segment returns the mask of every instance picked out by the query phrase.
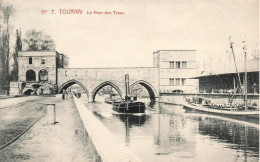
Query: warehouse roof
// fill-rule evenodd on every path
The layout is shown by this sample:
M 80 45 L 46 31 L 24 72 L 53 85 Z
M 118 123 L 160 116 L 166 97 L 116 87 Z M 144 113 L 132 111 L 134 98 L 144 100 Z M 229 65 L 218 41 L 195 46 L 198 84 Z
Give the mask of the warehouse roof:
M 230 63 L 226 65 L 223 65 L 223 68 L 219 68 L 218 71 L 203 71 L 197 76 L 192 77 L 192 79 L 197 79 L 203 77 L 215 76 L 220 75 L 230 74 L 237 73 L 236 68 L 234 63 Z M 249 59 L 251 60 L 247 60 L 247 72 L 259 72 L 259 59 Z M 244 62 L 238 62 L 237 65 L 237 69 L 239 73 L 245 73 Z

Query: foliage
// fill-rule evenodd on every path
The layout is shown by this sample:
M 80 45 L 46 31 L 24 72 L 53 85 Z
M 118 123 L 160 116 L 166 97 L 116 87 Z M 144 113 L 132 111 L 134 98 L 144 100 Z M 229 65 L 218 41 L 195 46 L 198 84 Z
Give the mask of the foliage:
M 7 64 L 6 63 L 8 59 L 7 60 L 6 49 L 6 43 L 7 38 L 5 32 L 5 30 L 0 31 L 3 34 L 1 35 L 0 36 L 0 63 L 1 67 L 0 80 L 1 85 L 0 90 L 1 88 L 2 90 L 7 83 L 7 73 L 6 71 L 7 67 L 6 69 Z
M 9 95 L 10 76 L 9 71 L 9 62 L 11 58 L 10 55 L 10 31 L 9 33 L 10 27 L 10 19 L 13 15 L 14 14 L 14 10 L 13 6 L 9 5 L 2 5 L 1 3 L 0 8 L 0 17 L 5 21 L 1 22 L 0 23 L 0 33 L 2 33 L 2 35 L 0 35 L 0 55 L 1 61 L 0 59 L 1 69 L 0 68 L 1 73 L 0 75 L 1 81 L 0 89 L 2 90 L 3 87 L 6 87 L 7 91 L 7 95 Z
M 69 62 L 69 57 L 68 56 L 64 54 L 63 63 L 63 68 L 68 68 Z
M 55 50 L 55 44 L 52 38 L 48 35 L 44 35 L 41 31 L 37 31 L 33 29 L 26 32 L 26 38 L 23 39 L 23 41 L 26 47 L 26 50 L 31 51 L 40 51 L 51 50 Z
M 22 46 L 21 35 L 21 31 L 17 30 L 16 31 L 16 38 L 15 47 L 13 55 L 13 68 L 10 75 L 11 75 L 11 80 L 14 81 L 18 81 L 18 52 L 21 51 L 22 51 Z
M 5 24 L 6 22 L 7 24 L 8 25 L 9 20 L 12 15 L 13 17 L 14 11 L 14 10 L 13 6 L 9 5 L 5 5 L 7 6 L 3 6 L 1 9 L 3 16 Z

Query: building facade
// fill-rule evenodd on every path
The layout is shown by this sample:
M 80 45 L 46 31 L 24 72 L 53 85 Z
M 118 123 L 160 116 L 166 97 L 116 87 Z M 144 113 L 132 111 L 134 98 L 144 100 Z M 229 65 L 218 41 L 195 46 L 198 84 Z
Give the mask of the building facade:
M 154 65 L 153 67 L 109 68 L 64 68 L 63 66 L 64 56 L 55 51 L 39 51 L 19 52 L 19 66 L 18 81 L 27 84 L 20 93 L 30 90 L 30 93 L 42 94 L 47 93 L 51 86 L 54 90 L 59 93 L 64 89 L 73 84 L 78 83 L 86 89 L 93 100 L 95 99 L 96 89 L 98 90 L 104 86 L 109 85 L 119 91 L 123 90 L 122 95 L 124 92 L 124 74 L 130 74 L 130 82 L 134 85 L 138 83 L 146 88 L 151 99 L 155 99 L 159 94 L 161 92 L 168 92 L 170 93 L 175 92 L 194 93 L 196 90 L 197 80 L 195 79 L 190 80 L 189 78 L 196 75 L 196 51 L 192 50 L 161 50 L 153 53 Z M 40 88 L 42 90 L 38 92 L 34 87 L 37 84 Z
M 194 79 L 188 79 L 196 75 L 197 71 L 196 55 L 196 51 L 194 50 L 160 50 L 158 51 L 153 53 L 153 66 L 158 68 L 159 84 L 159 88 L 161 93 L 168 92 L 175 92 L 194 93 L 198 91 L 198 80 Z
M 63 54 L 59 54 L 58 52 L 54 51 L 30 51 L 26 52 L 19 52 L 18 59 L 19 71 L 18 76 L 18 80 L 21 82 L 40 82 L 45 83 L 43 82 L 48 82 L 52 84 L 57 84 L 57 68 L 62 68 L 63 66 Z

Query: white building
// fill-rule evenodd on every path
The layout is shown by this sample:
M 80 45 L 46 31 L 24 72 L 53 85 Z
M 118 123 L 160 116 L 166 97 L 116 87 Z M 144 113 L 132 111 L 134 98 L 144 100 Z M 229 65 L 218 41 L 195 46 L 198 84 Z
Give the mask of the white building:
M 161 93 L 164 92 L 175 92 L 194 93 L 198 91 L 198 80 L 194 79 L 187 79 L 194 76 L 197 74 L 196 52 L 195 50 L 160 50 L 158 51 L 153 53 L 153 57 L 154 65 L 152 66 L 160 68 L 159 69 L 158 71 L 159 75 L 159 88 Z

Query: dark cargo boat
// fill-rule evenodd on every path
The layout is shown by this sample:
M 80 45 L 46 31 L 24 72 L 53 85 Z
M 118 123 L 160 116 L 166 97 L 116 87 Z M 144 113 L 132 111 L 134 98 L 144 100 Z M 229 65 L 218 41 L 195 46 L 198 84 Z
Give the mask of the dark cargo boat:
M 141 102 L 122 102 L 118 103 L 113 103 L 113 110 L 114 110 L 121 113 L 145 113 L 145 104 Z
M 114 102 L 112 103 L 113 107 L 113 110 L 118 112 L 121 113 L 145 113 L 145 104 L 142 102 L 135 101 L 137 100 L 137 97 L 132 95 L 129 95 L 129 74 L 125 75 L 126 94 L 125 99 L 124 101 L 118 102 Z

